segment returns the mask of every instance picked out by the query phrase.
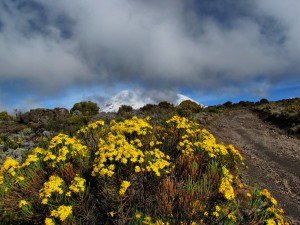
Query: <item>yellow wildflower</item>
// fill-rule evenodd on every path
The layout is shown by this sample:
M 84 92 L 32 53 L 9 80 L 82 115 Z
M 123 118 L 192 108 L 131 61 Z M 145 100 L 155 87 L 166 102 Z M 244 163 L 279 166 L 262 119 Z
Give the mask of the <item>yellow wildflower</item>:
M 122 197 L 123 196 L 128 188 L 131 184 L 129 181 L 123 181 L 121 185 L 121 187 L 119 191 L 119 193 Z
M 49 178 L 49 181 L 48 181 L 44 183 L 44 187 L 40 190 L 40 198 L 43 198 L 42 203 L 43 204 L 47 204 L 48 200 L 47 199 L 51 197 L 52 193 L 56 193 L 63 194 L 63 191 L 62 186 L 64 183 L 63 179 L 58 176 L 54 176 L 54 175 Z
M 4 177 L 1 173 L 1 169 L 0 172 L 0 185 L 3 184 L 4 178 Z
M 68 206 L 62 205 L 56 210 L 52 210 L 51 212 L 51 216 L 56 217 L 54 218 L 58 218 L 62 221 L 65 221 L 71 214 L 72 216 L 72 206 Z
M 17 182 L 25 180 L 26 179 L 22 176 L 18 176 L 17 178 Z
M 32 154 L 28 155 L 25 161 L 21 166 L 22 167 L 28 166 L 32 163 L 30 162 L 35 162 L 39 160 L 38 156 L 35 154 Z
M 235 222 L 237 221 L 237 220 L 236 216 L 232 213 L 230 213 L 229 215 L 228 213 L 228 217 L 227 215 L 228 219 L 229 219 Z
M 121 161 L 123 164 L 127 164 L 127 159 L 126 158 L 122 158 Z
M 139 166 L 135 166 L 135 172 L 137 173 L 141 171 L 141 168 Z
M 150 216 L 146 216 L 144 219 L 144 222 L 150 222 L 151 221 L 151 217 Z
M 152 140 L 150 143 L 150 147 L 153 147 L 154 146 L 154 142 Z
M 113 211 L 109 212 L 109 214 L 111 217 L 115 217 L 114 216 L 116 213 Z
M 219 217 L 219 213 L 215 211 L 216 212 L 211 213 L 216 217 Z
M 276 199 L 272 197 L 271 196 L 270 200 L 272 203 L 272 204 L 276 206 L 278 204 Z
M 28 202 L 25 200 L 21 200 L 19 203 L 19 208 L 21 208 L 26 205 L 28 205 Z
M 17 160 L 10 157 L 7 157 L 3 164 L 1 168 L 2 171 L 7 171 L 13 176 L 15 176 L 16 172 L 14 171 L 19 168 L 19 164 Z
M 259 193 L 262 195 L 268 198 L 272 197 L 271 196 L 270 192 L 266 189 L 264 189 Z
M 55 223 L 53 219 L 51 218 L 46 218 L 45 221 L 45 225 L 55 225 Z
M 43 148 L 37 147 L 35 148 L 33 154 L 34 152 L 34 155 L 40 154 L 44 154 L 45 152 L 45 150 Z
M 274 222 L 274 219 L 269 219 L 265 221 L 266 223 L 266 225 L 276 225 L 277 224 L 275 220 Z
M 219 192 L 223 194 L 225 198 L 229 200 L 233 200 L 235 196 L 234 190 L 231 184 L 232 180 L 233 180 L 233 176 L 232 176 L 227 168 L 223 166 L 222 168 L 223 176 L 221 180 L 221 183 L 219 187 Z
M 76 193 L 80 192 L 84 192 L 85 188 L 85 184 L 86 180 L 83 178 L 79 177 L 78 173 L 76 176 L 69 187 L 70 190 Z
M 279 213 L 283 214 L 284 212 L 285 211 L 281 208 L 278 209 Z

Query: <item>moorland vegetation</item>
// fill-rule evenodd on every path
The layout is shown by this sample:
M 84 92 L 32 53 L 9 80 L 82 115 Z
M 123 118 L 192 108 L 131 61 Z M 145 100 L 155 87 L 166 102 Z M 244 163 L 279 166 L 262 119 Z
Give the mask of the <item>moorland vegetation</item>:
M 1 112 L 1 151 L 4 156 L 0 172 L 0 224 L 152 224 L 286 224 L 283 213 L 276 200 L 268 190 L 250 186 L 241 179 L 241 169 L 245 168 L 243 155 L 232 145 L 226 145 L 217 142 L 214 136 L 206 130 L 204 124 L 211 114 L 238 107 L 249 107 L 260 112 L 267 119 L 275 109 L 282 111 L 280 115 L 293 121 L 287 130 L 299 125 L 299 99 L 295 99 L 288 104 L 280 102 L 273 103 L 263 99 L 259 103 L 243 102 L 236 104 L 229 102 L 222 105 L 204 108 L 190 101 L 186 101 L 177 106 L 164 102 L 157 105 L 146 105 L 138 111 L 123 105 L 117 113 L 98 113 L 97 106 L 90 102 L 77 104 L 64 121 L 55 121 L 54 117 L 46 123 L 24 127 L 20 118 L 14 118 L 5 112 Z M 17 159 L 6 152 L 20 151 L 25 143 L 21 138 L 34 142 Z M 16 136 L 11 137 L 12 133 L 23 133 Z

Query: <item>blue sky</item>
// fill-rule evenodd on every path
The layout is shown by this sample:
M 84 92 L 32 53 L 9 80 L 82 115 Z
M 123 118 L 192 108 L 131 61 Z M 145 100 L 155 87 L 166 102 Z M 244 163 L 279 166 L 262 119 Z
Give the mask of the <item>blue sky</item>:
M 161 100 L 172 100 L 177 93 L 184 94 L 205 105 L 221 104 L 227 101 L 237 102 L 242 101 L 257 101 L 263 98 L 274 100 L 286 98 L 300 97 L 300 29 L 299 0 L 246 0 L 242 1 L 226 0 L 98 0 L 62 0 L 58 1 L 48 0 L 2 0 L 0 4 L 0 111 L 17 109 L 26 111 L 32 108 L 43 107 L 49 108 L 60 107 L 70 108 L 77 102 L 89 100 L 94 101 L 101 105 L 112 96 L 124 89 L 138 90 L 150 99 Z

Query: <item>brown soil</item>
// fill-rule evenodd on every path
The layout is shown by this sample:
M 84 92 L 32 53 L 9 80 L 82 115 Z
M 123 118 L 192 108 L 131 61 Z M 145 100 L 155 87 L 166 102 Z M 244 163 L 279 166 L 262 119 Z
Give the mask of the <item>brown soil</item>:
M 279 206 L 283 208 L 285 212 L 285 216 L 291 224 L 300 224 L 300 139 L 289 136 L 283 131 L 276 127 L 263 121 L 256 113 L 246 109 L 237 109 L 239 110 L 226 111 L 210 119 L 205 126 L 210 132 L 214 134 L 218 142 L 222 142 L 227 145 L 232 143 L 242 153 L 245 158 L 245 163 L 250 167 L 243 173 L 249 184 L 262 188 L 267 188 L 279 202 Z

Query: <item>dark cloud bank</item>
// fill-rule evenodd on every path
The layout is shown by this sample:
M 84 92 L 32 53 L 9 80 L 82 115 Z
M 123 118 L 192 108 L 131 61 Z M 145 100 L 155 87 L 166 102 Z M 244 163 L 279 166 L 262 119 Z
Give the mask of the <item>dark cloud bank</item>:
M 51 96 L 60 93 L 69 87 L 78 86 L 101 85 L 106 88 L 123 83 L 129 83 L 155 94 L 175 92 L 180 88 L 188 88 L 200 93 L 239 92 L 246 87 L 251 89 L 254 95 L 265 95 L 271 87 L 287 80 L 296 80 L 300 70 L 300 32 L 299 19 L 300 0 L 249 0 L 238 2 L 231 0 L 218 1 L 174 0 L 122 0 L 62 0 L 58 1 L 48 0 L 39 1 L 27 0 L 3 0 L 0 4 L 0 85 L 4 86 L 8 82 L 12 80 L 24 81 L 24 91 L 34 90 L 35 94 Z M 2 87 L 0 97 L 5 94 Z

